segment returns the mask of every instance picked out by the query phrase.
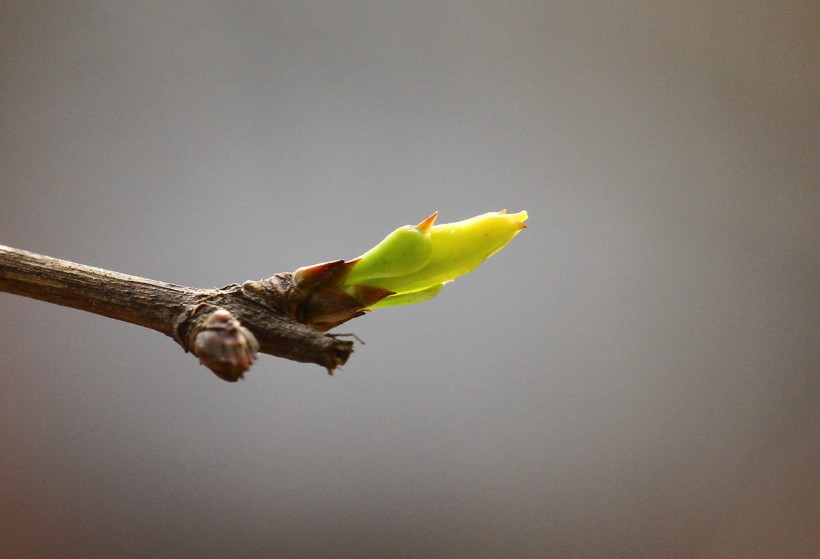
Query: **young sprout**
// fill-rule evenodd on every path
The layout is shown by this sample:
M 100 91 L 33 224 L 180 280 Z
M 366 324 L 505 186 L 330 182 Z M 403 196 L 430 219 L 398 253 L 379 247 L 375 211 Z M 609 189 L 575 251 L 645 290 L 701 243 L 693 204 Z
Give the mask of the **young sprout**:
M 377 245 L 356 259 L 349 261 L 341 260 L 298 269 L 293 275 L 294 284 L 301 293 L 306 302 L 306 319 L 310 323 L 332 327 L 361 314 L 365 310 L 383 307 L 418 303 L 434 297 L 446 283 L 477 268 L 482 262 L 505 246 L 525 227 L 526 211 L 511 214 L 501 211 L 487 213 L 458 222 L 436 225 L 437 211 L 416 226 L 409 225 L 398 228 Z

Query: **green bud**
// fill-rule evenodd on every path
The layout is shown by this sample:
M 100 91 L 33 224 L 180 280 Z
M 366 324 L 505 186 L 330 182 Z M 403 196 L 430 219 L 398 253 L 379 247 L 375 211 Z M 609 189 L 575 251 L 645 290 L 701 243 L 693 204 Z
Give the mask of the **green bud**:
M 437 216 L 437 212 L 416 226 L 409 225 L 398 228 L 377 245 L 355 260 L 355 264 L 343 282 L 347 285 L 352 285 L 368 283 L 374 278 L 388 278 L 405 276 L 422 268 L 429 260 L 432 253 L 432 244 L 430 238 L 430 227 Z
M 417 303 L 435 296 L 444 284 L 478 267 L 483 261 L 506 245 L 525 227 L 523 223 L 527 218 L 525 210 L 513 215 L 503 211 L 487 213 L 459 222 L 433 226 L 437 212 L 416 226 L 407 226 L 397 229 L 376 247 L 358 259 L 342 285 L 347 292 L 350 286 L 361 284 L 393 292 L 393 294 L 373 304 L 369 308 Z
M 437 212 L 415 226 L 408 225 L 398 228 L 377 245 L 358 258 L 350 261 L 338 260 L 301 268 L 292 273 L 293 286 L 288 305 L 289 311 L 300 320 L 320 330 L 327 330 L 374 308 L 420 303 L 437 295 L 445 283 L 478 267 L 483 261 L 506 245 L 525 227 L 526 210 L 512 215 L 502 211 L 488 213 L 455 223 L 434 225 Z

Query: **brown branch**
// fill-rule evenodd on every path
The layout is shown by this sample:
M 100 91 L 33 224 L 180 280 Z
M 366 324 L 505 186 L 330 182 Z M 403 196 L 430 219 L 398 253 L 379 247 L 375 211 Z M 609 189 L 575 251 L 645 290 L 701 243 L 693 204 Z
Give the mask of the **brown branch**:
M 186 352 L 191 351 L 220 377 L 231 381 L 239 379 L 255 359 L 256 345 L 261 352 L 296 361 L 319 364 L 332 373 L 335 368 L 345 363 L 353 349 L 353 343 L 323 332 L 300 321 L 304 306 L 301 296 L 292 286 L 290 274 L 279 274 L 267 279 L 230 285 L 220 289 L 197 289 L 119 273 L 44 256 L 0 245 L 0 291 L 11 293 L 86 311 L 153 329 L 174 338 Z

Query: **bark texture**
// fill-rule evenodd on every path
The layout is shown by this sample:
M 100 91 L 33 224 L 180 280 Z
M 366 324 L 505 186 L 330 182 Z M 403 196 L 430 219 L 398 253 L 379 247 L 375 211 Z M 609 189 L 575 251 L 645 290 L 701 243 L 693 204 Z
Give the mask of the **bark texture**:
M 225 310 L 253 335 L 261 352 L 296 361 L 321 365 L 331 373 L 337 367 L 345 363 L 353 349 L 353 342 L 341 339 L 300 322 L 297 318 L 304 313 L 301 296 L 292 287 L 291 274 L 278 274 L 270 278 L 230 285 L 220 289 L 197 289 L 96 268 L 0 245 L 0 291 L 24 296 L 89 312 L 153 329 L 174 338 L 186 351 L 195 351 L 195 338 L 205 330 L 214 331 L 212 313 Z M 205 363 L 224 380 L 238 380 L 244 371 L 221 373 L 209 363 Z M 223 324 L 227 323 L 222 315 L 217 315 Z

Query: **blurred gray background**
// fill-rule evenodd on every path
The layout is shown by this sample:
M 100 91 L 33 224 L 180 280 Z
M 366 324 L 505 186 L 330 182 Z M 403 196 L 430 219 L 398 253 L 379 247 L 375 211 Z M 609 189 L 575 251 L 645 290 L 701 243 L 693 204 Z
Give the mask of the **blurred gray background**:
M 108 269 L 199 287 L 215 287 L 331 259 L 356 257 L 396 227 L 440 211 L 442 223 L 501 208 L 530 211 L 529 227 L 510 246 L 427 304 L 379 311 L 343 326 L 366 341 L 333 379 L 319 367 L 263 356 L 241 384 L 227 385 L 158 333 L 70 309 L 0 293 L 0 557 L 588 557 L 817 558 L 820 518 L 819 182 L 820 4 L 774 1 L 703 3 L 670 0 L 649 2 L 3 2 L 0 25 L 0 243 Z

